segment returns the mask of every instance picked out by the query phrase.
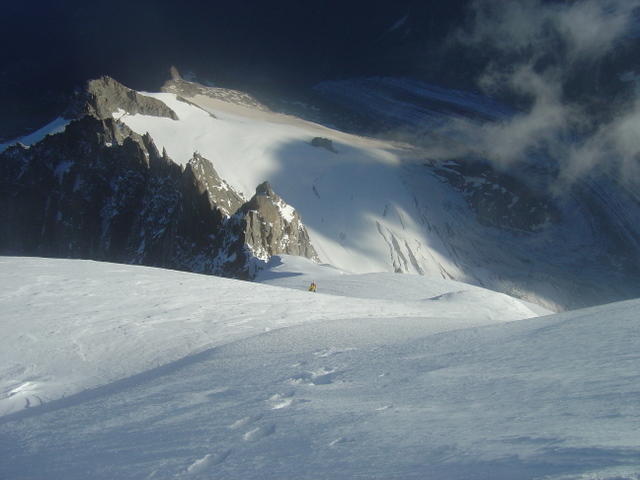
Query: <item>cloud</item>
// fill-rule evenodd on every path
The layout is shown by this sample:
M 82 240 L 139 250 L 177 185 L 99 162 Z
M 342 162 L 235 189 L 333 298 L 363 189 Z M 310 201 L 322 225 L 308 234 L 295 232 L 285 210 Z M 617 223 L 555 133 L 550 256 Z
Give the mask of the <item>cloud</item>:
M 640 181 L 640 101 L 636 100 L 632 108 L 627 112 L 606 123 L 601 124 L 594 133 L 581 141 L 573 143 L 569 149 L 568 160 L 562 173 L 562 180 L 569 181 L 573 178 L 578 178 L 596 168 L 612 171 L 618 174 L 620 178 L 629 181 Z
M 629 21 L 632 16 L 633 10 L 639 3 L 627 0 L 589 0 L 568 5 L 558 10 L 552 18 L 554 25 L 567 44 L 570 60 L 581 60 L 593 58 L 597 59 L 602 56 L 608 54 L 611 50 L 622 37 L 626 36 L 629 30 Z
M 506 166 L 534 150 L 546 152 L 557 161 L 563 180 L 586 174 L 597 167 L 635 173 L 640 156 L 640 102 L 632 84 L 637 78 L 636 72 L 615 71 L 629 64 L 632 43 L 638 40 L 634 35 L 640 23 L 640 0 L 578 0 L 572 1 L 512 0 L 471 0 L 467 22 L 449 38 L 483 65 L 476 83 L 485 93 L 518 104 L 522 112 L 506 122 L 480 125 L 461 123 L 455 126 L 477 141 L 478 148 L 495 161 Z M 631 82 L 625 86 L 619 76 L 624 73 Z
M 533 62 L 547 56 L 569 63 L 568 68 L 577 61 L 597 59 L 609 53 L 623 37 L 627 36 L 632 26 L 630 22 L 634 19 L 636 12 L 640 5 L 639 0 L 585 0 L 553 2 L 539 0 L 472 0 L 469 6 L 469 17 L 466 26 L 454 33 L 453 37 L 461 44 L 473 49 L 485 49 L 508 59 L 525 59 Z

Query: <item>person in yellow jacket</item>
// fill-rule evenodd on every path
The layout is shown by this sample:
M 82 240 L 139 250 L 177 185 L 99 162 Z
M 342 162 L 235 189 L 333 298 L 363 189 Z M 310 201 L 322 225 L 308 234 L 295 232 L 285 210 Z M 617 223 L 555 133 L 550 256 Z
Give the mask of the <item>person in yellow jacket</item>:
M 316 292 L 316 283 L 314 282 L 312 282 L 308 290 L 312 292 Z

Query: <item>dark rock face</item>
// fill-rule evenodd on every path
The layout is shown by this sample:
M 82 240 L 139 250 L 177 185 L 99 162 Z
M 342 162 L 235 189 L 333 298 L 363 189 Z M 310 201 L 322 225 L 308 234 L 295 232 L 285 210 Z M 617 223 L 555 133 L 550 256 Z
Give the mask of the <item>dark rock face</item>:
M 177 114 L 161 101 L 141 94 L 124 86 L 108 76 L 104 76 L 99 79 L 89 81 L 84 91 L 77 98 L 67 115 L 71 118 L 78 118 L 83 115 L 91 115 L 101 119 L 112 118 L 112 113 L 120 109 L 130 114 L 138 114 L 165 117 L 177 120 Z
M 96 118 L 108 110 L 126 107 L 138 111 L 163 113 L 162 109 L 145 102 L 131 106 L 139 98 L 116 86 L 109 90 L 125 93 L 92 103 L 95 115 L 87 115 L 70 123 L 63 133 L 49 136 L 28 148 L 17 143 L 0 154 L 0 254 L 76 258 L 153 266 L 248 279 L 273 254 L 284 253 L 318 259 L 297 213 L 269 189 L 259 191 L 249 203 L 219 177 L 210 161 L 197 154 L 183 167 L 174 163 L 165 152 L 160 153 L 149 135 L 140 136 L 112 118 Z
M 162 92 L 171 93 L 188 102 L 187 99 L 195 97 L 199 95 L 254 109 L 265 111 L 269 111 L 269 108 L 247 93 L 231 89 L 206 86 L 183 79 L 176 67 L 171 67 L 170 71 L 171 77 L 162 87 Z
M 257 187 L 255 195 L 240 210 L 243 220 L 243 230 L 245 237 L 245 244 L 250 245 L 254 255 L 261 259 L 266 260 L 273 255 L 280 254 L 285 254 L 304 257 L 319 261 L 318 256 L 310 241 L 308 234 L 301 221 L 299 214 L 274 193 L 267 181 Z
M 64 134 L 50 136 L 28 149 L 20 146 L 12 147 L 0 155 L 2 174 L 0 228 L 0 251 L 7 254 L 81 258 L 193 270 L 186 260 L 193 254 L 206 252 L 212 244 L 209 238 L 221 228 L 224 214 L 210 205 L 207 196 L 199 193 L 191 175 L 159 153 L 150 138 L 138 136 L 112 119 L 101 120 L 88 116 L 69 124 Z
M 431 162 L 428 166 L 441 178 L 462 193 L 481 224 L 515 232 L 533 232 L 544 228 L 560 221 L 561 213 L 548 197 L 537 192 L 513 176 L 497 171 L 489 163 L 480 161 L 467 161 L 461 160 L 442 163 Z
M 314 137 L 311 142 L 311 145 L 315 147 L 321 147 L 326 149 L 334 153 L 338 153 L 337 152 L 334 147 L 333 144 L 332 140 L 326 138 L 320 137 Z

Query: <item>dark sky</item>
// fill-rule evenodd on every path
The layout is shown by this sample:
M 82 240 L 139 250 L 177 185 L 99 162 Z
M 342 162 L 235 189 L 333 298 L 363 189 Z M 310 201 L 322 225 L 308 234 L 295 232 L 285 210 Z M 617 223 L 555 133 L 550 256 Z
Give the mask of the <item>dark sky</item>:
M 23 0 L 2 2 L 0 9 L 0 40 L 4 48 L 0 60 L 0 99 L 7 107 L 0 122 L 6 127 L 8 115 L 18 116 L 35 108 L 31 103 L 55 105 L 60 95 L 67 94 L 91 78 L 109 75 L 133 89 L 157 90 L 168 77 L 168 70 L 171 65 L 193 70 L 223 86 L 248 89 L 259 84 L 289 86 L 312 83 L 322 79 L 386 73 L 414 68 L 408 43 L 413 42 L 412 49 L 427 49 L 427 43 L 443 37 L 451 25 L 461 20 L 465 0 L 448 1 L 434 0 L 417 1 L 413 0 L 307 0 L 231 1 L 103 0 Z M 405 39 L 381 35 L 408 12 L 410 17 L 405 27 L 411 28 L 411 35 Z

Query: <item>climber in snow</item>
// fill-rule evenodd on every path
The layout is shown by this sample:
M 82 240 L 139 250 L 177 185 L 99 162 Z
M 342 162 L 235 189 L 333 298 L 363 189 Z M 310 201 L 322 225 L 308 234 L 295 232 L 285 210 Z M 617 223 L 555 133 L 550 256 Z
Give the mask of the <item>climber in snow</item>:
M 312 292 L 315 292 L 316 290 L 316 283 L 314 282 L 312 282 L 308 290 Z

